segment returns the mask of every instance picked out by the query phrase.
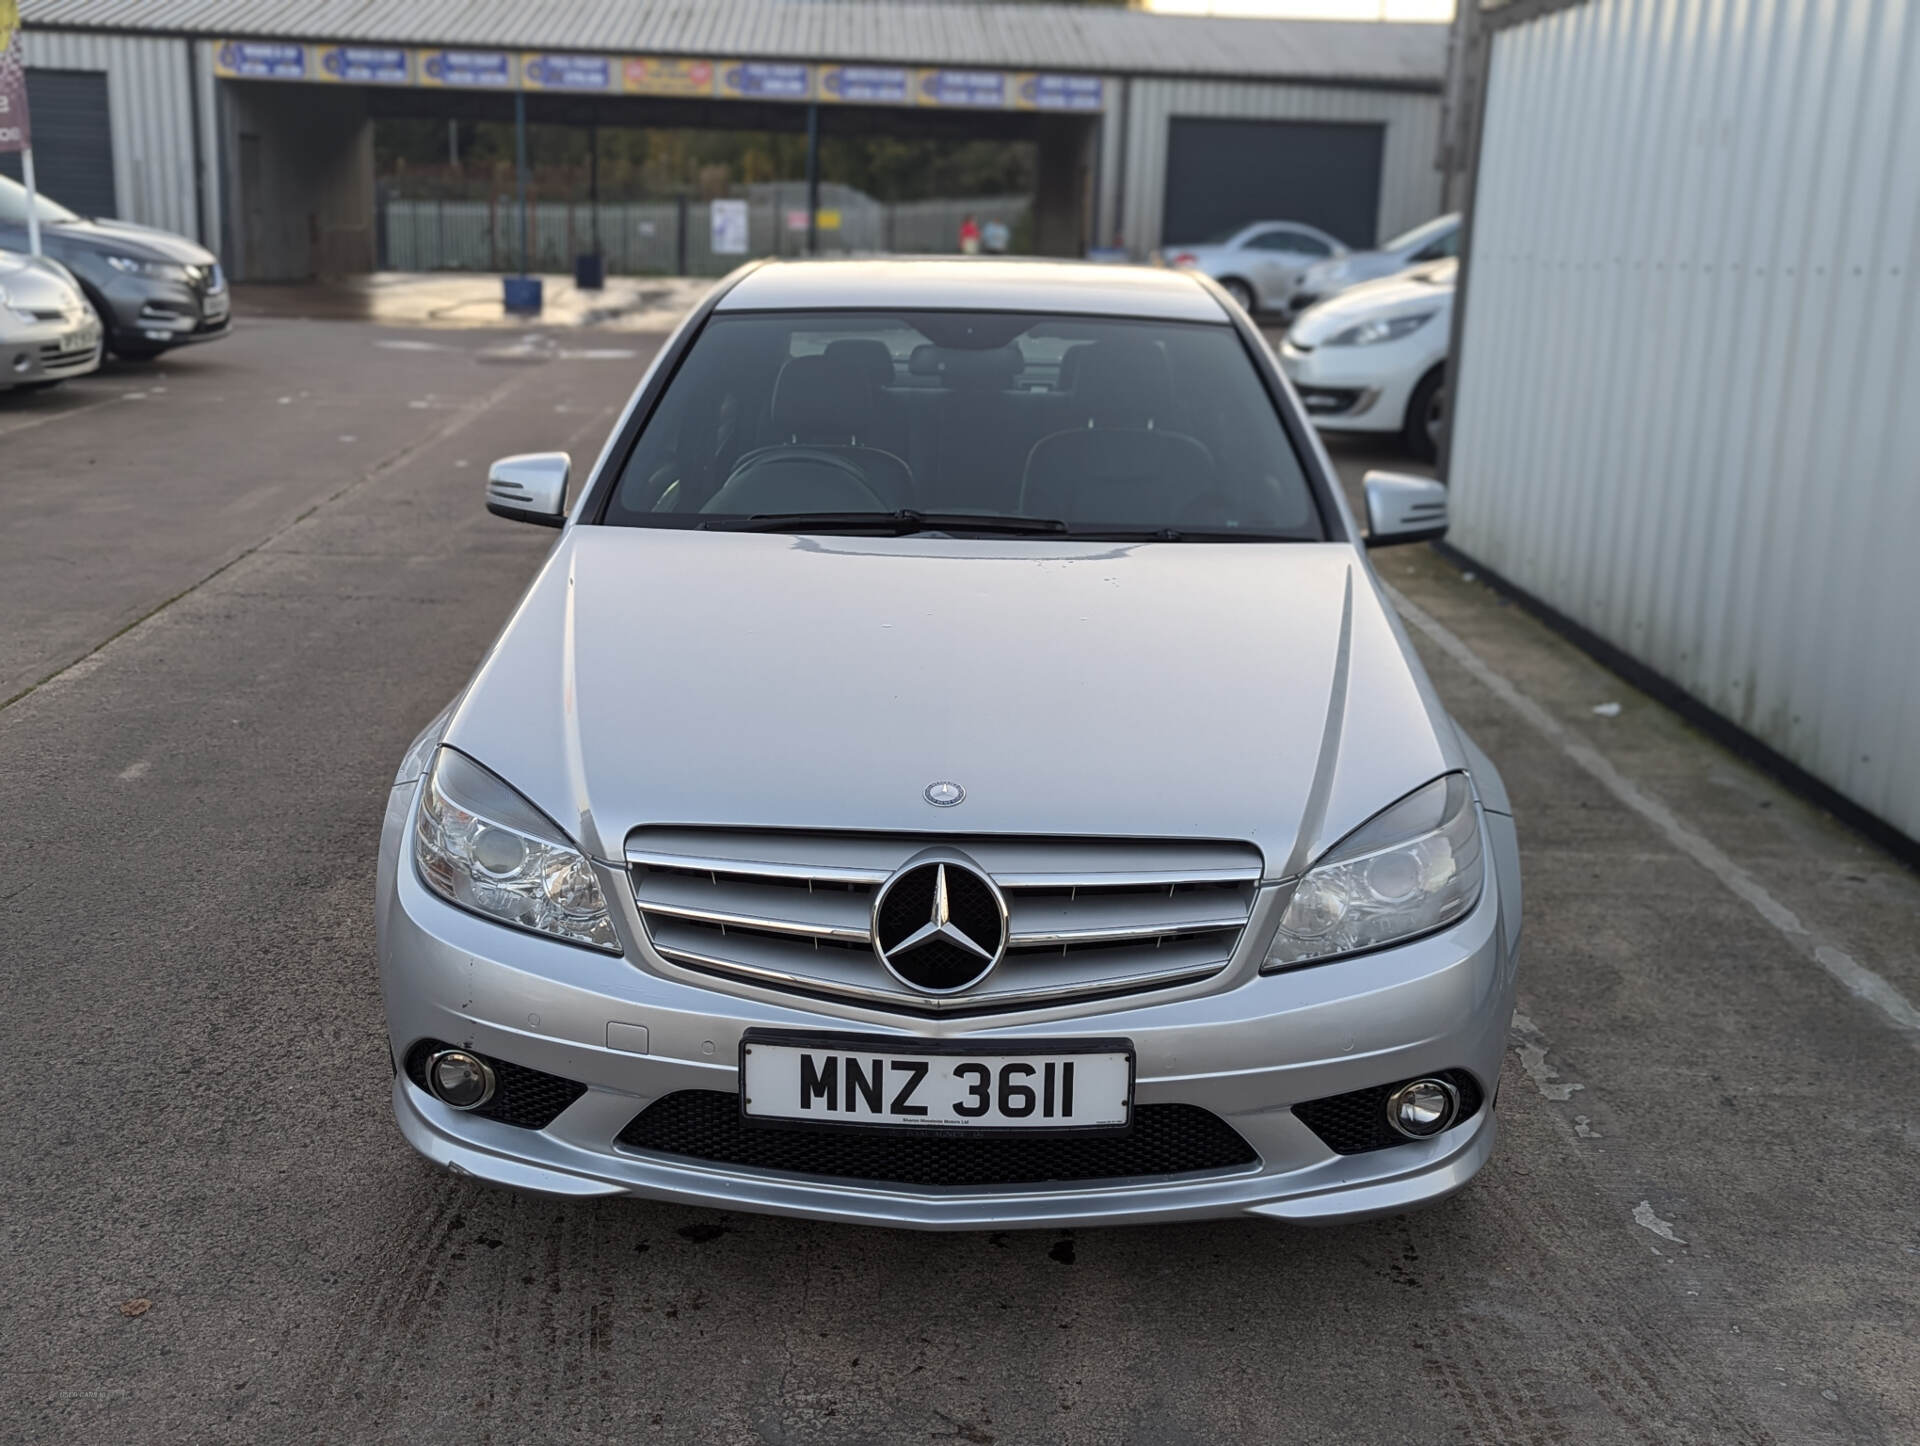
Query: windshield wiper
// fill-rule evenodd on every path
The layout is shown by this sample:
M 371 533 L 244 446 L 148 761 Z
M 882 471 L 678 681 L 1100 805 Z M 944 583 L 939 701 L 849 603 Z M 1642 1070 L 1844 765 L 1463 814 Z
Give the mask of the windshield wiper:
M 889 512 L 804 512 L 717 519 L 701 522 L 698 529 L 752 532 L 821 531 L 870 531 L 881 535 L 900 536 L 930 532 L 974 532 L 1011 535 L 1066 535 L 1068 526 L 1061 520 L 1003 515 L 951 513 L 926 513 L 904 508 Z
M 1294 535 L 1241 528 L 1163 526 L 1158 527 L 1124 528 L 1091 527 L 1086 529 L 1072 528 L 1067 535 L 1075 540 L 1188 542 L 1250 542 L 1259 543 L 1313 541 Z

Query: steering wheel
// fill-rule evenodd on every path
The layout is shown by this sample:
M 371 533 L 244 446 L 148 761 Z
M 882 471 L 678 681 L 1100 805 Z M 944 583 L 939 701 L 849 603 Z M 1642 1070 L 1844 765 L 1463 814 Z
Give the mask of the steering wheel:
M 798 444 L 759 451 L 742 461 L 712 498 L 699 510 L 704 513 L 756 515 L 828 511 L 889 513 L 894 507 L 882 498 L 856 464 L 830 448 Z

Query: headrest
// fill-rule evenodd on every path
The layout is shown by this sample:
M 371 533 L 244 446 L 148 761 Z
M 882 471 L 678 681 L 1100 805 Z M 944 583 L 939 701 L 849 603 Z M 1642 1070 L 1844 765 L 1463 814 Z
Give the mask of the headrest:
M 916 346 L 909 357 L 909 373 L 915 376 L 939 376 L 941 369 L 941 349 L 933 343 L 923 343 Z
M 849 367 L 872 386 L 887 386 L 893 383 L 895 376 L 891 351 L 884 342 L 874 338 L 843 338 L 829 342 L 824 353 L 830 361 Z
M 981 390 L 1000 390 L 1006 388 L 1024 367 L 1024 359 L 1013 344 L 987 350 L 949 349 L 942 353 L 942 371 L 950 386 Z
M 1155 343 L 1137 340 L 1108 340 L 1078 348 L 1074 388 L 1076 407 L 1099 426 L 1144 429 L 1151 423 L 1166 424 L 1172 405 L 1171 374 L 1165 354 Z
M 774 430 L 803 440 L 844 441 L 869 434 L 872 414 L 869 388 L 858 372 L 828 355 L 811 355 L 792 358 L 784 364 L 776 380 L 771 407 Z

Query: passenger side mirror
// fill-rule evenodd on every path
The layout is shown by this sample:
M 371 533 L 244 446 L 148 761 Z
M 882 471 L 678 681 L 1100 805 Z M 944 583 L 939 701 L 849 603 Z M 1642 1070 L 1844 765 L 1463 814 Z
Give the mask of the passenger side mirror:
M 1368 471 L 1363 479 L 1368 525 L 1366 544 L 1368 548 L 1432 540 L 1443 537 L 1448 528 L 1447 487 L 1436 479 L 1382 471 Z
M 557 528 L 563 526 L 566 518 L 566 496 L 572 460 L 566 451 L 514 455 L 496 460 L 489 468 L 486 493 L 486 509 L 496 516 Z

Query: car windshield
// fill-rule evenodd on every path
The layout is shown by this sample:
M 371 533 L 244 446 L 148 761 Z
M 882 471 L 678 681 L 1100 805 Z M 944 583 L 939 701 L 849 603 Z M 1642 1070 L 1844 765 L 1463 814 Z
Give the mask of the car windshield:
M 0 223 L 24 225 L 27 219 L 27 194 L 24 186 L 8 177 L 0 176 Z M 55 223 L 76 221 L 82 218 L 43 194 L 37 194 L 35 208 L 41 223 Z
M 602 518 L 607 523 L 641 527 L 1111 537 L 1166 540 L 1320 540 L 1326 536 L 1306 471 L 1237 332 L 1230 325 L 986 312 L 849 313 L 718 313 L 703 329 L 625 461 Z
M 1378 249 L 1387 252 L 1395 252 L 1418 249 L 1458 224 L 1458 216 L 1446 215 L 1429 221 L 1404 232 L 1381 245 Z

